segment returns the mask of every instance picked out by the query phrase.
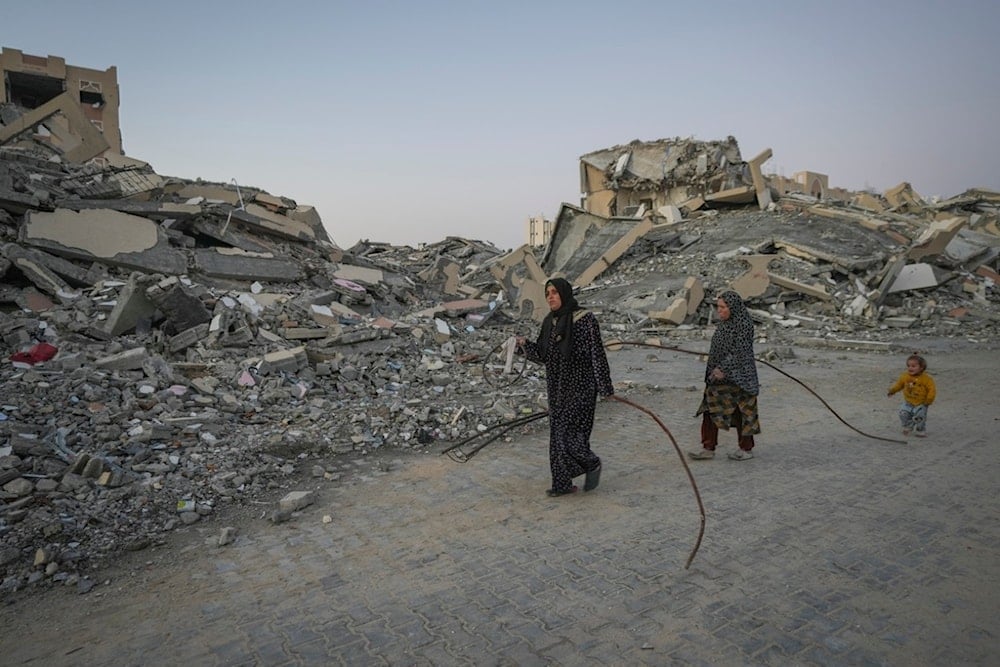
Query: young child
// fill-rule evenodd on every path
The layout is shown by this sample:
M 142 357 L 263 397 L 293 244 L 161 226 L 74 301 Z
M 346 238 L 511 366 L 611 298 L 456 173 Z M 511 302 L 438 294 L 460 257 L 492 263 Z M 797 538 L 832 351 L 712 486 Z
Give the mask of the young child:
M 913 428 L 916 437 L 926 437 L 926 423 L 928 407 L 932 404 L 936 396 L 936 388 L 932 377 L 926 372 L 927 366 L 926 360 L 920 355 L 913 353 L 906 359 L 906 370 L 890 388 L 887 395 L 891 396 L 901 390 L 903 391 L 904 402 L 899 411 L 903 434 L 908 436 Z

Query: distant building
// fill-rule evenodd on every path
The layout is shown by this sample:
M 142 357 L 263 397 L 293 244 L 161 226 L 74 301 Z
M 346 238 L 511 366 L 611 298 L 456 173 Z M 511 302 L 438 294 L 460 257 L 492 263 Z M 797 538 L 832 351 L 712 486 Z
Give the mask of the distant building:
M 773 174 L 767 177 L 769 185 L 781 195 L 796 193 L 809 195 L 821 200 L 849 201 L 852 195 L 847 189 L 829 186 L 829 175 L 808 171 L 801 171 L 793 174 L 791 179 L 779 175 Z
M 551 237 L 553 223 L 542 215 L 529 217 L 527 224 L 527 243 L 534 247 L 545 246 Z
M 97 157 L 123 154 L 121 132 L 119 122 L 119 92 L 116 67 L 112 66 L 104 71 L 67 65 L 63 58 L 55 56 L 42 57 L 23 53 L 19 50 L 3 47 L 0 53 L 0 73 L 3 79 L 3 95 L 0 102 L 16 106 L 26 111 L 37 110 L 66 92 L 79 106 L 84 118 L 100 131 L 109 146 Z M 58 146 L 68 134 L 75 134 L 72 128 L 53 128 L 45 126 L 52 133 L 51 144 Z M 64 129 L 62 135 L 57 129 Z

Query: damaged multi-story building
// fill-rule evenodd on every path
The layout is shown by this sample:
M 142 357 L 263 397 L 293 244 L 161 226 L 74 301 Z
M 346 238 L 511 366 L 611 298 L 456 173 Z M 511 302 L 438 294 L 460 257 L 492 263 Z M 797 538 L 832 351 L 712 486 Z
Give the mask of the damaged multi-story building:
M 24 53 L 16 49 L 3 47 L 0 53 L 0 73 L 3 79 L 3 127 L 0 131 L 0 143 L 31 128 L 39 135 L 36 139 L 44 140 L 71 160 L 81 162 L 92 159 L 106 162 L 110 156 L 123 155 L 119 113 L 119 92 L 116 66 L 101 70 L 68 65 L 64 58 L 49 55 L 44 57 Z
M 744 204 L 759 200 L 763 209 L 770 200 L 760 166 L 772 155 L 769 148 L 748 162 L 744 162 L 736 139 L 731 136 L 722 141 L 701 141 L 677 138 L 652 141 L 634 141 L 624 146 L 617 146 L 588 153 L 580 157 L 581 207 L 588 212 L 607 217 L 623 216 L 642 217 L 647 212 L 664 212 L 671 207 L 681 207 L 693 210 L 707 204 Z

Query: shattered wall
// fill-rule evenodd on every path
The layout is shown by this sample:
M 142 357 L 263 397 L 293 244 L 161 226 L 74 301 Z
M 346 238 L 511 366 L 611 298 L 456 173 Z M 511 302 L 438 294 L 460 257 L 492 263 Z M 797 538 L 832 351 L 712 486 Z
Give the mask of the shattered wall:
M 39 108 L 65 92 L 81 110 L 84 118 L 101 132 L 108 143 L 107 151 L 116 154 L 123 154 L 119 115 L 119 92 L 116 67 L 112 66 L 103 71 L 69 65 L 59 56 L 42 57 L 23 53 L 19 50 L 3 47 L 0 53 L 0 73 L 3 79 L 4 124 L 9 124 L 14 115 Z M 65 140 L 59 137 L 69 128 L 53 126 L 66 123 L 58 118 L 45 120 L 52 135 L 45 139 L 57 147 L 65 147 Z

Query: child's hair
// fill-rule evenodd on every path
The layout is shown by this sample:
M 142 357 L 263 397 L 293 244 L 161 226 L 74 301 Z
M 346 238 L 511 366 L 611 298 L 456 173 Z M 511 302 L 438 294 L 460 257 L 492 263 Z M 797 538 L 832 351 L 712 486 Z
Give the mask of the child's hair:
M 920 365 L 922 371 L 926 371 L 927 367 L 927 363 L 925 359 L 920 355 L 918 353 L 914 352 L 907 358 L 907 362 L 914 360 Z

